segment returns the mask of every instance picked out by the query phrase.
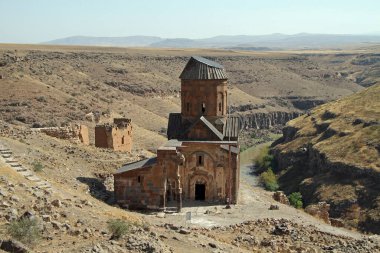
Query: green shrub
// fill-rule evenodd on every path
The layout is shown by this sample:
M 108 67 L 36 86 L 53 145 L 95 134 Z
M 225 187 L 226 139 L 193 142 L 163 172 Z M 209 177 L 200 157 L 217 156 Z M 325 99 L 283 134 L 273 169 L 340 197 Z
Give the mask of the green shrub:
M 39 172 L 43 170 L 43 165 L 39 162 L 33 162 L 33 168 L 35 172 Z
M 276 165 L 275 160 L 273 155 L 269 154 L 269 146 L 266 146 L 262 148 L 255 161 L 255 164 L 258 169 L 259 172 L 262 172 L 267 170 L 270 168 L 276 168 Z
M 118 239 L 120 238 L 127 233 L 128 233 L 130 226 L 130 224 L 122 220 L 118 219 L 108 220 L 108 228 L 111 233 L 113 238 Z
M 38 221 L 35 219 L 22 218 L 22 219 L 14 221 L 13 221 L 8 225 L 7 230 L 8 234 L 15 239 L 20 241 L 26 244 L 32 244 L 39 240 L 41 237 L 41 231 L 39 228 Z
M 290 194 L 288 198 L 289 198 L 289 200 L 290 204 L 296 208 L 301 208 L 303 207 L 302 196 L 300 192 L 294 192 Z
M 271 168 L 269 168 L 264 172 L 260 174 L 260 180 L 261 182 L 267 190 L 272 191 L 276 191 L 279 187 L 276 176 L 273 172 Z

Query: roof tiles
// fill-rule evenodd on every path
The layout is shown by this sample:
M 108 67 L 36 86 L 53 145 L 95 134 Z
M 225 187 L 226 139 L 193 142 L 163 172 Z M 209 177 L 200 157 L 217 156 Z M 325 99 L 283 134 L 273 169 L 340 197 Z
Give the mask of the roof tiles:
M 192 56 L 188 62 L 180 76 L 180 79 L 185 80 L 208 80 L 227 79 L 227 76 L 224 67 L 218 63 L 202 57 L 196 56 Z

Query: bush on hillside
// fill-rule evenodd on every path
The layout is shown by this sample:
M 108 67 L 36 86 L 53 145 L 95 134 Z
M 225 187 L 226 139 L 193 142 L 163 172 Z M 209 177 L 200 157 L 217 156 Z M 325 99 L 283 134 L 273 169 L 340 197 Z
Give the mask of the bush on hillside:
M 23 219 L 13 221 L 8 225 L 7 230 L 8 234 L 13 238 L 22 242 L 26 244 L 32 244 L 39 240 L 41 237 L 41 231 L 39 228 L 38 222 L 36 219 L 22 218 Z
M 260 150 L 260 152 L 256 159 L 255 163 L 255 167 L 258 169 L 257 172 L 263 172 L 269 169 L 270 168 L 276 168 L 276 165 L 275 160 L 273 155 L 269 154 L 269 146 L 266 146 Z
M 278 190 L 279 186 L 278 184 L 276 175 L 273 172 L 271 168 L 269 168 L 264 172 L 260 174 L 260 180 L 266 190 L 273 191 L 274 191 Z
M 288 198 L 290 203 L 293 207 L 298 208 L 298 209 L 303 207 L 302 196 L 300 192 L 294 192 L 290 194 Z
M 108 228 L 111 233 L 113 238 L 118 239 L 128 233 L 130 226 L 130 224 L 122 220 L 118 219 L 108 220 Z
M 39 162 L 33 162 L 33 168 L 35 172 L 39 172 L 43 170 L 43 165 Z

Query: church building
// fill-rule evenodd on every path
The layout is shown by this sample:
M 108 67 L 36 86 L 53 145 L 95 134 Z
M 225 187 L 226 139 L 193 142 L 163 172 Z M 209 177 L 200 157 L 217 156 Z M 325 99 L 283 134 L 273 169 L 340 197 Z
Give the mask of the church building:
M 238 139 L 241 126 L 240 118 L 228 115 L 227 107 L 228 103 L 227 78 L 224 67 L 213 61 L 200 57 L 192 56 L 180 76 L 181 82 L 181 113 L 170 113 L 169 118 L 167 132 L 168 141 L 156 151 L 158 156 L 121 166 L 114 175 L 114 188 L 116 201 L 121 206 L 133 209 L 137 208 L 164 209 L 168 206 L 175 205 L 180 210 L 183 204 L 196 205 L 203 201 L 210 203 L 231 204 L 238 202 L 239 180 L 239 146 Z

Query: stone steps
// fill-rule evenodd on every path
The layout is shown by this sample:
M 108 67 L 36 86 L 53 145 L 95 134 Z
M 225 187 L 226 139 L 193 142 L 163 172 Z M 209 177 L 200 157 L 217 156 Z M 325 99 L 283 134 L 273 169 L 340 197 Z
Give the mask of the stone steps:
M 4 160 L 6 161 L 4 162 L 9 163 L 18 163 L 18 162 L 16 159 L 15 161 L 12 157 Z
M 25 177 L 32 176 L 34 175 L 30 172 L 32 171 L 26 170 L 24 171 L 20 171 L 19 173 Z
M 21 166 L 22 167 L 17 167 L 15 168 L 17 172 L 27 171 L 27 169 Z
M 27 179 L 31 181 L 37 182 L 41 182 L 41 179 L 38 177 L 34 175 L 29 175 L 31 176 L 26 176 Z
M 37 176 L 29 169 L 24 167 L 12 156 L 13 152 L 8 148 L 7 148 L 0 144 L 0 158 L 2 157 L 5 162 L 6 163 L 14 170 L 27 179 L 35 183 L 36 183 L 37 187 L 38 188 L 42 190 L 53 191 L 52 187 L 50 183 L 44 180 L 43 180 Z
M 38 182 L 37 181 L 37 186 L 42 189 L 46 189 L 51 188 L 51 187 L 50 183 L 42 181 Z

